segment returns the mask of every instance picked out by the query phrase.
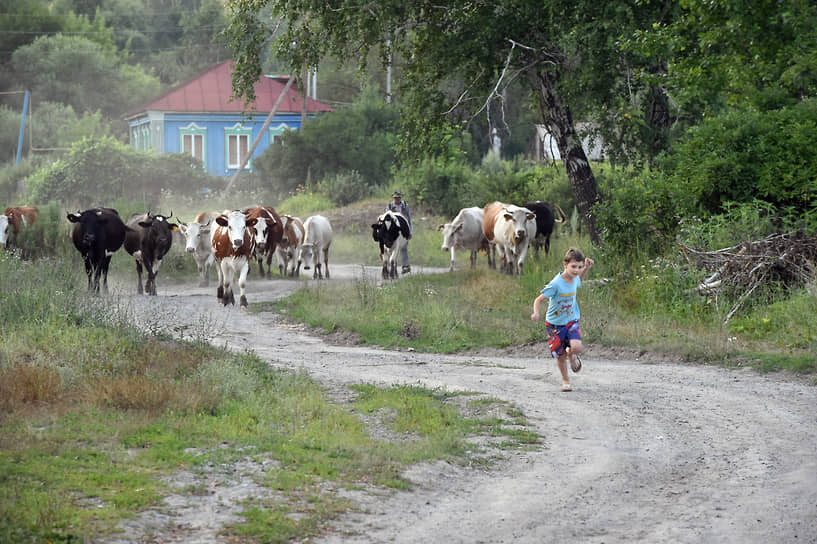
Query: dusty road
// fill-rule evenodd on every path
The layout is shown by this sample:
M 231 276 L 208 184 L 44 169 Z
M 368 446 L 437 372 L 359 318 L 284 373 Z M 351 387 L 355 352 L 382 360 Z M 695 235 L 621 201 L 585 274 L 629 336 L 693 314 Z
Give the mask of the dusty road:
M 408 475 L 415 484 L 413 491 L 386 493 L 374 490 L 353 495 L 364 511 L 347 515 L 320 543 L 434 542 L 459 543 L 641 542 L 658 543 L 817 543 L 817 387 L 783 375 L 760 375 L 752 371 L 670 363 L 609 360 L 591 350 L 584 358 L 584 369 L 573 378 L 574 392 L 560 393 L 558 372 L 552 360 L 539 357 L 486 352 L 474 355 L 447 356 L 329 344 L 300 327 L 284 323 L 278 316 L 216 306 L 213 288 L 168 286 L 159 281 L 159 297 L 120 296 L 136 307 L 193 325 L 214 324 L 220 331 L 210 341 L 240 350 L 251 349 L 277 367 L 306 369 L 313 378 L 333 391 L 348 383 L 409 384 L 482 392 L 519 405 L 543 440 L 538 450 L 511 454 L 488 471 L 440 463 L 410 468 Z M 299 287 L 298 281 L 251 281 L 247 290 L 250 302 L 275 299 Z M 160 537 L 157 541 L 216 542 L 214 527 L 177 539 Z M 334 265 L 332 281 L 364 274 L 360 266 Z

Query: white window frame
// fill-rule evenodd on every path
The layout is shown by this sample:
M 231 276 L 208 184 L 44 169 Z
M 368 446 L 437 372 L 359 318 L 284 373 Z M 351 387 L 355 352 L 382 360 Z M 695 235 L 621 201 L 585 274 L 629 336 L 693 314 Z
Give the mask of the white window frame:
M 278 137 L 286 131 L 291 129 L 292 127 L 284 123 L 280 123 L 278 126 L 269 128 L 269 140 L 271 146 Z
M 189 125 L 179 129 L 179 152 L 188 154 L 200 160 L 204 163 L 206 163 L 207 138 L 206 137 L 207 129 L 200 127 L 193 122 Z M 195 143 L 197 138 L 201 138 L 201 157 L 196 155 L 196 147 Z M 185 150 L 184 139 L 189 136 L 192 146 L 189 152 Z
M 244 151 L 248 154 L 251 144 L 252 128 L 246 128 L 238 123 L 232 127 L 225 129 L 225 163 L 228 170 L 232 169 L 234 170 L 239 168 L 243 157 L 241 156 L 242 146 L 242 140 L 244 143 Z M 231 139 L 235 142 L 237 152 L 235 158 L 231 156 Z M 250 158 L 245 166 L 245 170 L 251 170 L 251 165 L 252 161 Z

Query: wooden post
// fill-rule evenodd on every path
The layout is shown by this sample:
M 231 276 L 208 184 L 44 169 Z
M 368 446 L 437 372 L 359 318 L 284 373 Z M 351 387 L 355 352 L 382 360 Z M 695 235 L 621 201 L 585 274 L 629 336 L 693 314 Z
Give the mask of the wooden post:
M 269 126 L 281 103 L 289 91 L 295 80 L 295 72 L 290 74 L 289 79 L 274 105 L 246 156 L 242 158 L 240 165 L 237 171 L 233 174 L 223 192 L 223 194 L 227 194 L 234 184 L 240 174 L 259 144 L 262 137 Z

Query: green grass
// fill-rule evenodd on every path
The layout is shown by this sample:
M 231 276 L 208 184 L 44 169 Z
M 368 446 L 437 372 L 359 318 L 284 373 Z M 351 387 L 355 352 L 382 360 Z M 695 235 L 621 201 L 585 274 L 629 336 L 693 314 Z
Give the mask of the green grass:
M 349 404 L 336 404 L 304 373 L 275 370 L 255 356 L 143 334 L 127 327 L 127 314 L 110 320 L 110 298 L 86 296 L 84 284 L 62 266 L 42 267 L 33 278 L 29 264 L 6 255 L 0 259 L 0 274 L 17 282 L 0 284 L 0 294 L 8 303 L 0 320 L 4 341 L 0 347 L 0 542 L 78 542 L 113 533 L 118 523 L 158 504 L 169 493 L 201 491 L 172 489 L 161 478 L 182 469 L 200 473 L 250 458 L 266 467 L 255 478 L 272 491 L 269 497 L 260 496 L 242 505 L 242 521 L 223 529 L 227 538 L 269 542 L 299 541 L 319 534 L 336 515 L 355 507 L 333 490 L 373 484 L 399 489 L 410 487 L 402 474 L 408 464 L 441 458 L 454 462 L 480 462 L 496 448 L 523 448 L 539 440 L 513 406 L 491 399 L 463 403 L 469 397 L 413 387 L 377 388 L 366 384 L 355 388 L 356 398 Z

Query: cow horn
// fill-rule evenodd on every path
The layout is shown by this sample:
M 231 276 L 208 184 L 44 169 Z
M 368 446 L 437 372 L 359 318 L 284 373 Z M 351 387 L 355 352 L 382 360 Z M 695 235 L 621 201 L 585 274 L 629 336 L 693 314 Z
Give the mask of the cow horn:
M 170 215 L 167 216 L 166 219 L 169 219 L 173 217 L 173 213 L 171 209 Z

